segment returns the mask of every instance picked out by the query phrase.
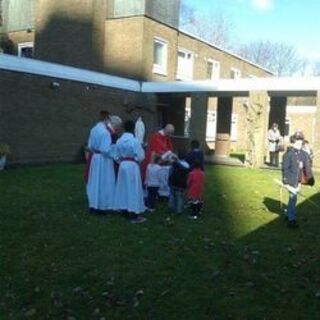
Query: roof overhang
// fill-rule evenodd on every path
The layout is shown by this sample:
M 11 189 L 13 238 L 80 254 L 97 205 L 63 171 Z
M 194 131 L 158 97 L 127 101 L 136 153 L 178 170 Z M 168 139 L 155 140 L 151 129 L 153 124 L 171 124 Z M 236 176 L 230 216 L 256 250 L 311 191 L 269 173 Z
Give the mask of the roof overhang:
M 138 81 L 78 68 L 26 58 L 21 58 L 4 54 L 0 54 L 0 69 L 24 73 L 34 74 L 43 76 L 80 82 L 142 93 L 151 93 L 184 94 L 189 95 L 193 93 L 205 93 L 209 96 L 231 96 L 235 97 L 248 96 L 250 91 L 267 91 L 270 96 L 315 96 L 320 90 L 320 77 L 287 77 L 279 78 L 275 77 L 257 78 L 224 79 L 197 81 L 140 82 Z
M 320 77 L 305 77 L 301 78 L 291 77 L 280 78 L 272 77 L 267 78 L 233 79 L 225 79 L 198 81 L 186 81 L 164 82 L 146 82 L 142 84 L 142 92 L 157 93 L 185 93 L 187 94 L 201 92 L 206 93 L 211 96 L 248 96 L 250 91 L 267 91 L 270 96 L 313 96 L 317 94 L 317 91 L 320 91 Z

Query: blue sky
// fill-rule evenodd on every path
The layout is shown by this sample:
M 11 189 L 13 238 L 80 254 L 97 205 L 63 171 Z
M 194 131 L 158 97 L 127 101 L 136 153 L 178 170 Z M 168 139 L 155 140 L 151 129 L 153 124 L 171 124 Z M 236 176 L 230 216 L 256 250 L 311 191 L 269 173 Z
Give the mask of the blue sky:
M 281 42 L 295 46 L 300 54 L 311 60 L 320 60 L 320 0 L 181 0 L 186 4 L 201 12 L 212 13 L 213 17 L 216 12 L 221 12 L 231 19 L 233 26 L 233 31 L 238 40 L 244 43 L 260 39 Z

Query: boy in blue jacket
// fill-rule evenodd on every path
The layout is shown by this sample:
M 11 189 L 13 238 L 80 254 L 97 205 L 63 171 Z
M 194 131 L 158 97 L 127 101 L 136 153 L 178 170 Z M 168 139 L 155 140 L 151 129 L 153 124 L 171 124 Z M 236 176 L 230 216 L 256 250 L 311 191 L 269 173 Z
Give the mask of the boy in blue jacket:
M 282 178 L 284 186 L 289 186 L 289 199 L 287 211 L 287 219 L 289 228 L 296 228 L 299 226 L 296 222 L 296 211 L 297 193 L 299 192 L 301 183 L 304 177 L 309 181 L 311 181 L 311 184 L 314 183 L 310 161 L 308 154 L 304 151 L 302 149 L 304 138 L 303 134 L 300 132 L 298 132 L 289 138 L 292 146 L 288 148 L 283 157 L 282 168 Z

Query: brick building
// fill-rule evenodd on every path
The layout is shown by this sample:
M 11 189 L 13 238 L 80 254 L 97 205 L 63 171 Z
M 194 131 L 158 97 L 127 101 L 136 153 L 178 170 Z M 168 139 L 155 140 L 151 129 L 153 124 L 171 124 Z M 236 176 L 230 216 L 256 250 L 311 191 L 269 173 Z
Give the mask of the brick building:
M 142 81 L 176 81 L 208 80 L 214 82 L 219 79 L 266 77 L 272 76 L 270 72 L 240 57 L 185 32 L 179 30 L 179 0 L 66 0 L 62 1 L 48 0 L 0 0 L 1 7 L 0 32 L 2 36 L 2 47 L 4 52 L 62 64 Z M 247 97 L 234 97 L 231 103 L 231 131 L 226 134 L 217 133 L 217 128 L 225 115 L 219 117 L 217 97 L 212 95 L 208 100 L 207 127 L 207 142 L 210 148 L 214 148 L 216 139 L 231 140 L 231 150 L 246 150 L 246 109 Z M 179 94 L 158 93 L 155 98 L 155 114 L 152 124 L 148 124 L 150 130 L 160 126 L 167 122 L 174 122 L 180 140 L 189 133 L 191 106 L 191 94 L 186 92 Z M 287 102 L 280 99 L 272 99 L 270 110 L 270 122 L 280 122 L 283 135 L 286 128 L 286 115 L 283 106 Z M 295 126 L 299 126 L 299 119 L 294 115 L 290 115 L 291 130 Z M 121 107 L 129 104 L 125 95 Z M 279 114 L 278 104 L 283 109 Z
M 2 31 L 6 43 L 5 52 L 73 66 L 146 81 L 200 80 L 226 78 L 270 76 L 270 72 L 240 57 L 215 46 L 194 36 L 179 30 L 179 1 L 163 0 L 84 0 L 78 1 L 70 0 L 60 1 L 46 0 L 36 1 L 2 0 Z M 177 122 L 177 133 L 180 137 L 186 134 L 190 115 L 190 99 L 185 95 L 176 99 L 164 95 L 159 97 L 158 112 L 158 127 L 168 121 Z M 242 135 L 244 123 L 240 120 L 245 116 L 241 101 L 235 99 L 232 126 L 232 140 L 238 143 L 238 147 L 243 149 L 245 140 Z M 209 103 L 208 132 L 208 142 L 214 142 L 217 114 L 216 109 L 216 99 L 212 98 Z

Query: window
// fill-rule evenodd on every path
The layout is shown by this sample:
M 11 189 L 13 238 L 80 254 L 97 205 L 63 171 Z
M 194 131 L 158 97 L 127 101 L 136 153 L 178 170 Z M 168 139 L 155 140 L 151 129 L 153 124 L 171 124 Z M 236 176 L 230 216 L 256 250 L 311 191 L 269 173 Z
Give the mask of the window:
M 235 68 L 231 68 L 231 73 L 230 75 L 232 79 L 237 79 L 241 77 L 241 72 L 240 70 Z
M 220 62 L 210 59 L 208 59 L 207 62 L 207 74 L 206 78 L 210 80 L 215 79 L 221 78 L 220 77 Z
M 190 135 L 190 130 L 191 112 L 191 100 L 188 96 L 186 99 L 185 113 L 184 126 L 184 135 L 185 137 L 189 137 Z
M 290 121 L 289 119 L 285 119 L 285 128 L 284 132 L 285 131 L 284 135 L 287 136 L 291 135 L 290 134 Z
M 238 121 L 237 114 L 232 114 L 231 124 L 231 128 L 230 139 L 232 141 L 237 141 L 237 129 Z
M 208 111 L 207 116 L 207 120 L 206 137 L 206 141 L 215 141 L 216 137 L 216 129 L 217 125 L 216 118 L 216 111 Z
M 19 57 L 23 57 L 32 58 L 33 56 L 33 42 L 26 42 L 24 43 L 19 43 L 18 46 L 18 55 Z
M 164 75 L 168 74 L 167 73 L 167 46 L 168 48 L 167 42 L 161 39 L 157 38 L 154 39 L 153 48 L 153 72 L 156 73 Z
M 208 111 L 207 116 L 207 122 L 206 137 L 206 141 L 214 141 L 216 140 L 217 120 L 217 115 L 216 111 Z M 230 140 L 233 141 L 237 141 L 237 132 L 238 118 L 237 114 L 232 114 L 231 125 Z
M 123 17 L 135 15 L 139 15 L 144 14 L 145 5 L 145 1 L 143 0 L 115 0 L 117 1 L 113 1 L 113 11 L 114 17 Z
M 185 49 L 179 49 L 177 55 L 177 73 L 176 78 L 179 80 L 192 80 L 193 78 L 193 54 L 192 52 Z

